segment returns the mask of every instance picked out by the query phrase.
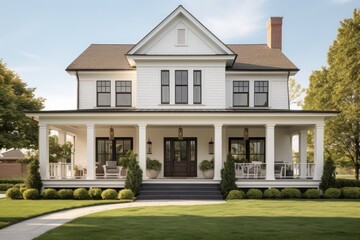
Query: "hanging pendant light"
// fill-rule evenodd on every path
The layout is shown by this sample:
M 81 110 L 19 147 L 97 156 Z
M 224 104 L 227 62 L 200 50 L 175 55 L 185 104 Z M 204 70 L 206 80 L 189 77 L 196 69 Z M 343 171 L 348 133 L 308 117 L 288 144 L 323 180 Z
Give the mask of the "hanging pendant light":
M 147 143 L 147 154 L 152 154 L 152 141 L 151 143 L 150 138 L 149 136 Z
M 214 143 L 212 139 L 212 137 L 209 142 L 209 154 L 214 154 Z
M 112 126 L 111 126 L 109 130 L 109 139 L 110 141 L 114 140 L 114 130 Z
M 178 130 L 178 140 L 183 140 L 183 130 L 181 126 L 180 126 Z
M 249 140 L 249 131 L 247 127 L 245 127 L 244 130 L 244 140 Z

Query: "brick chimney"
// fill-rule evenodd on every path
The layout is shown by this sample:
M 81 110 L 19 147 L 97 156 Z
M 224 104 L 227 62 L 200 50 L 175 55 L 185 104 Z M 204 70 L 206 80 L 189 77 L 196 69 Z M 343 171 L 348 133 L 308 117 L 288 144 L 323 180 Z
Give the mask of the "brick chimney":
M 270 17 L 270 18 L 267 23 L 267 45 L 272 49 L 278 49 L 282 50 L 282 21 L 283 17 Z

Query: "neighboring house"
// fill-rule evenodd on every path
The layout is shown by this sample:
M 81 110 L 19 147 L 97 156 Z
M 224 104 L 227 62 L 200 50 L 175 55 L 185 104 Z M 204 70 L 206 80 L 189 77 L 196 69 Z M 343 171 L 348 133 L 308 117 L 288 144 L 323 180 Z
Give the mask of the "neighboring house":
M 282 53 L 282 17 L 271 17 L 267 25 L 267 44 L 225 44 L 185 9 L 181 5 L 136 44 L 92 44 L 67 67 L 66 71 L 75 77 L 77 82 L 77 110 L 41 111 L 27 114 L 39 121 L 39 136 L 41 176 L 45 187 L 122 187 L 125 179 L 105 178 L 100 170 L 107 160 L 116 160 L 127 151 L 133 149 L 138 155 L 140 167 L 145 170 L 147 157 L 161 161 L 163 167 L 158 180 L 148 180 L 144 173 L 144 182 L 217 182 L 221 179 L 220 171 L 229 151 L 237 161 L 236 166 L 237 186 L 242 187 L 317 187 L 322 174 L 323 160 L 324 120 L 337 114 L 333 112 L 289 110 L 288 79 L 300 70 Z M 54 170 L 56 164 L 49 163 L 48 139 L 49 128 L 74 136 L 75 155 L 72 163 Z M 215 166 L 213 180 L 204 180 L 198 166 L 202 160 L 214 158 Z M 314 130 L 314 163 L 307 162 L 307 130 Z M 300 163 L 292 163 L 292 136 L 299 133 Z M 83 171 L 80 178 L 73 175 L 74 165 L 79 166 Z M 109 133 L 113 130 L 115 139 L 109 140 Z
M 25 156 L 20 149 L 14 149 L 1 153 L 0 154 L 0 179 L 5 179 L 3 178 L 10 179 L 24 178 L 26 176 L 27 172 L 27 166 L 28 164 L 24 161 L 22 160 L 25 160 Z

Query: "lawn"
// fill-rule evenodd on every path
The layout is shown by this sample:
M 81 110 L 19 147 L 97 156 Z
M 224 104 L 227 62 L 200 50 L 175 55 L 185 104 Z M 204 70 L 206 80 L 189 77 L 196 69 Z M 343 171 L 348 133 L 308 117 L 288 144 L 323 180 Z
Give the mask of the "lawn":
M 142 207 L 114 210 L 93 214 L 74 220 L 39 237 L 38 240 L 43 239 L 61 240 L 74 239 L 74 235 L 78 239 L 160 239 L 278 239 L 359 239 L 360 233 L 360 201 L 318 201 L 256 200 L 242 200 L 213 205 L 189 206 L 147 207 Z
M 118 203 L 121 201 L 107 200 L 45 200 L 20 200 L 0 199 L 0 229 L 8 225 L 33 217 L 45 214 L 46 213 L 67 209 L 84 206 L 89 206 L 94 205 L 114 203 Z

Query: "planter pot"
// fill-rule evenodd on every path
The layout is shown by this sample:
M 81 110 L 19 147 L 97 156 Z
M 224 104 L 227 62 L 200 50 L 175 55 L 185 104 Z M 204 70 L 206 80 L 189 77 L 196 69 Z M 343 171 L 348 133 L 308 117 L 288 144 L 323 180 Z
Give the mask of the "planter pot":
M 152 169 L 147 169 L 146 172 L 148 178 L 153 179 L 157 178 L 158 175 L 160 171 Z
M 202 171 L 202 172 L 205 179 L 213 179 L 214 177 L 214 169 L 208 169 L 210 170 Z
M 77 178 L 78 178 L 82 177 L 81 170 L 74 170 L 74 177 Z
M 122 176 L 126 176 L 127 174 L 126 175 L 127 171 L 127 168 L 123 167 L 120 172 L 121 177 Z

